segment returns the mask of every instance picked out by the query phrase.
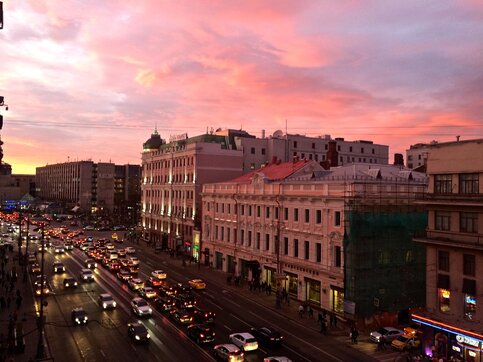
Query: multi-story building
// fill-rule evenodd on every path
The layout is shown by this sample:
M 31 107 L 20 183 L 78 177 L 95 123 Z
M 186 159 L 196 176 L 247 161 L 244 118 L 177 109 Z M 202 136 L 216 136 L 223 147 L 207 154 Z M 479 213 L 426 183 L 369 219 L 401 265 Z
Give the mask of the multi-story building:
M 427 248 L 426 284 L 426 309 L 424 313 L 413 314 L 412 319 L 423 324 L 423 345 L 428 354 L 437 354 L 445 359 L 453 355 L 463 361 L 481 361 L 483 357 L 483 311 L 482 305 L 483 276 L 483 139 L 464 141 L 432 144 L 428 152 L 427 169 L 429 177 L 429 188 L 425 199 L 421 201 L 428 208 L 428 220 L 427 231 L 424 236 L 415 239 Z
M 172 138 L 168 143 L 155 131 L 150 138 L 143 144 L 141 193 L 142 191 L 141 221 L 145 237 L 151 241 L 159 243 L 165 248 L 176 248 L 197 258 L 198 254 L 199 232 L 200 228 L 199 223 L 201 211 L 201 199 L 199 195 L 203 184 L 231 179 L 242 174 L 243 155 L 231 141 L 229 137 L 211 134 L 206 134 L 189 138 L 185 134 Z
M 293 162 L 283 163 L 277 161 L 230 181 L 203 185 L 202 262 L 224 271 L 252 280 L 264 280 L 274 288 L 283 287 L 296 299 L 312 303 L 316 306 L 333 312 L 361 318 L 388 312 L 394 315 L 413 306 L 422 306 L 424 299 L 424 290 L 420 287 L 424 282 L 424 249 L 412 241 L 413 231 L 425 229 L 426 213 L 415 208 L 414 201 L 417 194 L 424 192 L 427 181 L 425 175 L 405 169 L 401 166 L 354 164 L 324 170 L 317 162 L 295 158 Z
M 429 151 L 432 145 L 439 143 L 437 141 L 433 141 L 428 144 L 420 143 L 413 145 L 406 151 L 406 166 L 411 169 L 418 169 L 418 170 L 422 167 L 424 168 L 426 165 Z
M 289 162 L 295 157 L 302 159 L 313 160 L 320 163 L 328 161 L 327 156 L 331 142 L 335 142 L 336 160 L 338 164 L 332 164 L 332 166 L 354 163 L 383 164 L 388 164 L 388 153 L 389 149 L 387 145 L 383 145 L 375 144 L 371 141 L 347 141 L 342 138 L 338 138 L 332 139 L 330 135 L 326 135 L 317 137 L 309 137 L 297 134 L 285 134 L 279 130 L 273 133 L 274 134 L 266 138 L 264 130 L 261 138 L 256 138 L 248 134 L 244 131 L 226 130 L 219 129 L 214 133 L 218 135 L 230 136 L 237 148 L 242 150 L 244 159 L 243 166 L 244 173 L 257 169 L 277 158 L 283 162 Z
M 77 161 L 44 166 L 36 168 L 36 187 L 37 195 L 44 200 L 49 201 L 57 201 L 69 205 L 78 206 L 88 212 L 94 212 L 101 209 L 112 212 L 114 208 L 114 181 L 115 165 L 111 163 L 95 163 L 91 161 Z
M 115 168 L 114 193 L 114 216 L 117 217 L 118 224 L 133 225 L 137 224 L 139 215 L 141 196 L 141 187 L 140 183 L 141 177 L 141 165 L 116 165 Z

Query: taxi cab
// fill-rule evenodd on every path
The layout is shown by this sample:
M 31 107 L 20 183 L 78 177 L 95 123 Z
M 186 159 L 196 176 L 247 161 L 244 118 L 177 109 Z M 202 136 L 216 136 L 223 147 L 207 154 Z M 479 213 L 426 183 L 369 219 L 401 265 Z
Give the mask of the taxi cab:
M 420 343 L 420 340 L 414 335 L 409 335 L 405 334 L 405 335 L 400 336 L 392 341 L 391 343 L 391 347 L 396 350 L 400 351 L 404 351 L 413 349 L 419 347 Z
M 188 281 L 189 286 L 195 289 L 201 290 L 206 288 L 206 284 L 203 280 L 199 279 L 193 279 Z

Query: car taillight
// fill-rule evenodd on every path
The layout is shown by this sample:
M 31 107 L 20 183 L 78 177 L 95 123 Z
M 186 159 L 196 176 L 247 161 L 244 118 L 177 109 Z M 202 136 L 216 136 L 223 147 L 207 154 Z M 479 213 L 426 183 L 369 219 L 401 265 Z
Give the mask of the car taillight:
M 204 334 L 200 334 L 200 337 L 203 338 L 204 338 Z

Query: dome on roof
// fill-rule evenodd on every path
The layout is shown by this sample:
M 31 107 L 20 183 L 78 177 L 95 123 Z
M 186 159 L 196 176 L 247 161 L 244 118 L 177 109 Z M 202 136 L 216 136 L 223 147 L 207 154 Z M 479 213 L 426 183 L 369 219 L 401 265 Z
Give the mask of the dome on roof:
M 143 144 L 143 150 L 146 151 L 158 150 L 159 148 L 163 143 L 163 141 L 158 133 L 156 129 L 155 129 L 150 138 L 144 143 Z

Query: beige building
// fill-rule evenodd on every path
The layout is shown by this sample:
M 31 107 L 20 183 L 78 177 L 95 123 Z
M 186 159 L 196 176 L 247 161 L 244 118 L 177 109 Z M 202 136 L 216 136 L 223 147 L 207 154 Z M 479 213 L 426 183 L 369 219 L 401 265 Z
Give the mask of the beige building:
M 427 247 L 427 258 L 426 313 L 413 315 L 413 319 L 424 324 L 426 333 L 425 344 L 426 348 L 437 347 L 437 353 L 448 359 L 453 354 L 467 361 L 481 361 L 483 344 L 483 202 L 483 139 L 434 144 L 429 148 L 427 167 L 429 178 L 429 190 L 426 198 L 422 202 L 428 207 L 428 224 L 425 236 L 415 239 Z
M 316 306 L 351 318 L 372 316 L 374 312 L 374 301 L 377 297 L 379 310 L 392 312 L 423 304 L 424 293 L 415 285 L 423 283 L 424 255 L 412 241 L 412 228 L 426 225 L 425 212 L 413 217 L 410 213 L 417 194 L 425 191 L 426 176 L 397 166 L 354 164 L 324 170 L 316 161 L 296 160 L 287 163 L 275 162 L 231 181 L 203 185 L 203 209 L 202 262 L 215 268 L 251 280 L 264 280 L 275 289 L 281 285 L 296 299 L 309 302 Z M 409 289 L 405 296 L 400 295 L 402 285 Z M 367 236 L 367 226 L 371 231 L 371 237 Z M 351 278 L 346 282 L 344 274 Z M 419 276 L 413 274 L 419 270 Z
M 46 201 L 59 201 L 74 206 L 78 205 L 84 210 L 90 212 L 94 212 L 100 208 L 102 208 L 112 212 L 114 204 L 114 185 L 115 165 L 111 163 L 95 163 L 91 161 L 77 161 L 44 166 L 36 168 L 36 186 L 37 196 Z

